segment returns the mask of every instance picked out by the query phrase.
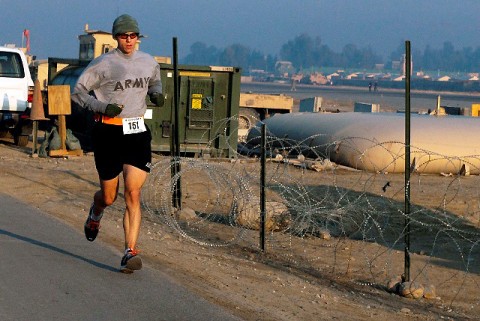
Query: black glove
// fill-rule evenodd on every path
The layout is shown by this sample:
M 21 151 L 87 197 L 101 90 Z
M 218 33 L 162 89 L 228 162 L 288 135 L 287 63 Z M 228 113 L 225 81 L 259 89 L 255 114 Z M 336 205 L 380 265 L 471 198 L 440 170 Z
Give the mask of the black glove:
M 113 117 L 112 118 L 118 115 L 122 112 L 122 108 L 119 105 L 115 104 L 108 104 L 105 110 L 105 114 L 109 117 Z
M 151 102 L 157 106 L 160 107 L 164 105 L 164 101 L 165 101 L 163 94 L 156 92 L 155 92 L 149 95 L 149 97 Z

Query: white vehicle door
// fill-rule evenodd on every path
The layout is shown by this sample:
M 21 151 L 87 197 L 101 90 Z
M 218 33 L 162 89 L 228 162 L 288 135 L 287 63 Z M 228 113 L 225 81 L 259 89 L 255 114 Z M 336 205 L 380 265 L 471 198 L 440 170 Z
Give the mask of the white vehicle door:
M 33 84 L 25 57 L 20 54 L 20 52 L 0 50 L 0 111 L 7 111 L 22 112 L 28 107 L 28 87 L 33 85 Z

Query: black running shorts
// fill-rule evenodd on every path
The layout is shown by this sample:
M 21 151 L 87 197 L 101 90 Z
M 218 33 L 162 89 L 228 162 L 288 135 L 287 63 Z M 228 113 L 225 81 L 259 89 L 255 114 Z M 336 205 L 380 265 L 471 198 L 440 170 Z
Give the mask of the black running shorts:
M 151 160 L 151 133 L 147 126 L 147 131 L 141 133 L 131 134 L 123 134 L 123 126 L 106 124 L 97 122 L 93 129 L 93 144 L 95 163 L 99 176 L 103 180 L 107 180 L 115 178 L 122 172 L 124 164 L 128 164 L 136 167 L 148 173 L 150 172 Z

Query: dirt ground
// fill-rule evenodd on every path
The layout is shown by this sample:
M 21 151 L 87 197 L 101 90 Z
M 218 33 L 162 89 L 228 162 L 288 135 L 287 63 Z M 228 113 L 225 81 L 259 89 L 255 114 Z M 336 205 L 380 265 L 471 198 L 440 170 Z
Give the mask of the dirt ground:
M 473 302 L 476 307 L 461 312 L 451 308 L 447 299 L 442 296 L 429 300 L 423 299 L 417 300 L 405 298 L 389 293 L 379 285 L 361 281 L 360 277 L 346 277 L 342 269 L 352 269 L 355 263 L 348 267 L 341 264 L 336 265 L 339 274 L 323 273 L 321 268 L 310 269 L 305 265 L 293 263 L 284 257 L 276 257 L 276 252 L 263 254 L 258 248 L 255 231 L 246 231 L 239 242 L 232 242 L 227 246 L 216 246 L 214 242 L 202 244 L 189 240 L 191 230 L 185 235 L 178 233 L 178 229 L 166 226 L 163 220 L 145 209 L 139 245 L 143 257 L 149 266 L 163 271 L 208 300 L 225 307 L 246 320 L 444 320 L 478 319 L 478 302 Z M 0 143 L 0 170 L 1 192 L 29 204 L 83 232 L 83 225 L 93 194 L 99 188 L 92 154 L 79 157 L 59 158 L 31 158 L 31 145 L 21 148 L 14 146 L 10 140 L 4 138 Z M 106 210 L 99 238 L 117 248 L 120 258 L 123 242 L 122 216 L 124 205 L 122 195 L 113 206 Z M 350 262 L 360 262 L 365 255 L 364 250 L 375 252 L 379 246 L 353 240 L 343 243 L 333 237 L 317 249 L 316 259 L 328 261 L 333 247 L 343 249 L 334 253 L 339 257 L 343 253 L 351 258 Z M 189 185 L 190 191 L 184 198 L 192 198 L 196 193 L 201 194 L 203 184 Z M 358 174 L 346 171 L 342 175 L 342 180 L 358 180 Z M 383 264 L 394 257 L 398 259 L 402 257 L 402 251 L 394 251 Z M 308 238 L 302 243 L 295 244 L 299 251 L 309 243 Z M 478 287 L 478 267 L 472 282 Z M 401 269 L 383 269 L 385 274 L 393 273 Z M 277 247 L 283 246 L 280 236 L 275 238 Z M 426 179 L 425 184 L 436 186 L 437 182 L 430 182 Z M 379 279 L 382 283 L 389 275 Z M 159 155 L 155 160 L 163 161 Z M 465 282 L 465 277 L 457 282 Z M 477 292 L 474 299 L 478 301 Z

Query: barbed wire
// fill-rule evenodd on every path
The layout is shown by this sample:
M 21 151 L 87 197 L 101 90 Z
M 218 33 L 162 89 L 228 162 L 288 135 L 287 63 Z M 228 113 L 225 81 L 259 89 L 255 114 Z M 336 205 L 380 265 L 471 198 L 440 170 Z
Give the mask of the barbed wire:
M 409 180 L 411 212 L 405 213 L 405 177 L 403 173 L 394 173 L 404 161 L 404 143 L 394 141 L 382 142 L 359 137 L 349 137 L 329 143 L 317 144 L 324 135 L 318 134 L 298 142 L 291 139 L 268 136 L 266 140 L 268 160 L 266 168 L 267 242 L 267 253 L 278 260 L 307 272 L 315 271 L 315 275 L 342 277 L 355 283 L 386 288 L 387 280 L 400 277 L 404 272 L 404 240 L 408 230 L 411 243 L 409 253 L 411 260 L 410 273 L 412 281 L 437 288 L 435 294 L 446 306 L 476 316 L 480 310 L 480 201 L 479 177 L 470 174 L 478 171 L 480 156 L 452 157 L 412 146 L 412 175 Z M 143 194 L 143 204 L 149 213 L 189 240 L 203 246 L 226 246 L 242 244 L 258 249 L 260 175 L 259 150 L 259 138 L 255 137 L 236 146 L 225 145 L 225 149 L 238 151 L 233 158 L 226 160 L 207 158 L 159 158 L 153 167 Z M 372 149 L 382 149 L 390 155 L 389 161 L 369 171 L 342 166 L 332 161 L 339 148 L 352 150 L 351 164 L 357 164 L 361 168 L 377 166 L 372 158 Z M 230 141 L 228 135 L 235 135 L 237 118 L 223 120 L 218 127 L 226 142 Z M 172 193 L 180 182 L 182 194 L 182 209 L 172 207 Z M 445 169 L 433 175 L 427 169 L 434 163 L 437 168 L 441 159 Z M 206 151 L 214 147 L 214 138 L 203 146 Z M 362 151 L 358 146 L 365 146 L 365 140 L 370 147 Z M 177 173 L 173 171 L 175 163 L 181 168 Z

